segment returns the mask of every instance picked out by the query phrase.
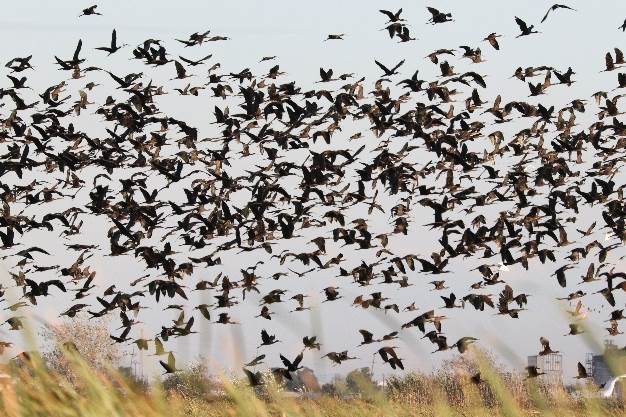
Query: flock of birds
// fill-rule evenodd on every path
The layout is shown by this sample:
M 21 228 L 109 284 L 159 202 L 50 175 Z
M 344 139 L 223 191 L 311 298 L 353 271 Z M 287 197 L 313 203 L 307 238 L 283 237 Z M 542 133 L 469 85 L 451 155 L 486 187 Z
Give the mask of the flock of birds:
M 433 275 L 432 291 L 446 291 L 449 262 L 475 259 L 482 263 L 470 273 L 481 278 L 462 297 L 451 293 L 439 297 L 442 303 L 422 309 L 413 303 L 402 307 L 380 290 L 356 297 L 351 304 L 362 309 L 380 309 L 390 314 L 421 311 L 395 331 L 381 336 L 361 328 L 361 346 L 373 346 L 373 353 L 392 369 L 404 369 L 403 359 L 393 341 L 413 327 L 440 352 L 455 349 L 462 354 L 478 339 L 467 335 L 451 341 L 443 334 L 444 309 L 472 308 L 516 319 L 523 315 L 531 295 L 515 291 L 502 272 L 516 263 L 529 271 L 533 263 L 554 264 L 554 283 L 564 289 L 576 287 L 564 299 L 578 303 L 567 335 L 584 333 L 582 297 L 599 297 L 611 308 L 623 303 L 626 278 L 608 259 L 626 237 L 626 206 L 623 199 L 624 185 L 613 181 L 623 165 L 626 127 L 619 119 L 621 95 L 613 91 L 626 88 L 626 74 L 618 71 L 626 62 L 618 47 L 607 53 L 602 67 L 616 78 L 611 91 L 597 91 L 592 103 L 581 97 L 558 109 L 549 104 L 484 99 L 487 77 L 474 70 L 460 73 L 444 58 L 461 54 L 471 65 L 483 62 L 480 47 L 435 50 L 425 57 L 440 68 L 440 76 L 433 80 L 420 79 L 418 71 L 404 80 L 400 75 L 406 61 L 391 65 L 375 62 L 382 72 L 369 93 L 364 78 L 320 68 L 319 88 L 304 90 L 294 82 L 283 82 L 279 64 L 262 74 L 253 74 L 249 68 L 225 74 L 209 54 L 198 59 L 172 55 L 162 40 L 149 38 L 132 49 L 132 59 L 144 62 L 146 70 L 164 68 L 187 85 L 171 89 L 154 83 L 146 73 L 125 73 L 87 65 L 81 39 L 70 56 L 55 57 L 56 65 L 74 81 L 100 74 L 110 85 L 87 81 L 73 102 L 65 81 L 51 85 L 33 101 L 26 98 L 32 56 L 12 58 L 6 65 L 11 86 L 0 89 L 2 115 L 0 168 L 2 208 L 0 238 L 16 286 L 23 288 L 23 299 L 5 309 L 15 312 L 37 303 L 39 298 L 73 292 L 73 303 L 60 314 L 67 317 L 120 315 L 121 327 L 111 338 L 114 343 L 133 343 L 144 351 L 153 346 L 166 373 L 177 372 L 175 356 L 165 348 L 167 341 L 195 333 L 195 317 L 185 310 L 190 291 L 210 291 L 214 303 L 194 306 L 204 320 L 224 325 L 236 323 L 230 313 L 252 293 L 262 300 L 257 320 L 272 320 L 275 303 L 294 303 L 292 314 L 308 310 L 307 295 L 280 289 L 263 292 L 261 288 L 285 280 L 305 280 L 315 272 L 335 274 L 337 284 L 322 289 L 324 302 L 343 302 L 343 286 L 393 288 L 411 292 L 417 278 Z M 220 102 L 239 100 L 236 110 L 216 104 L 211 124 L 219 130 L 216 137 L 201 137 L 198 128 L 159 110 L 158 96 L 177 93 L 181 96 L 209 96 Z M 123 288 L 97 285 L 96 273 L 86 262 L 97 252 L 113 257 L 132 256 L 148 270 Z M 543 66 L 516 69 L 513 76 L 528 85 L 530 96 L 543 98 L 553 89 L 572 86 L 576 72 Z M 78 256 L 71 265 L 48 265 L 42 260 L 56 255 L 39 246 L 23 247 L 23 236 L 34 230 L 58 234 Z M 139 338 L 133 330 L 149 297 L 180 315 L 149 338 Z M 391 250 L 395 238 L 418 233 L 423 226 L 441 233 L 430 256 Z M 192 273 L 218 270 L 224 253 L 241 253 L 259 262 L 241 269 L 238 279 L 218 273 L 215 278 L 190 282 Z M 305 352 L 323 349 L 315 336 L 305 335 L 300 353 L 290 358 L 280 355 L 280 365 L 271 368 L 276 377 L 289 379 L 302 366 Z M 404 42 L 415 41 L 401 10 L 381 10 L 389 37 Z M 95 217 L 106 220 L 108 246 L 79 242 L 84 222 Z M 105 137 L 78 130 L 72 121 L 89 109 L 107 126 Z M 176 41 L 187 51 L 230 38 L 204 31 Z M 243 365 L 251 385 L 263 384 L 262 374 L 251 369 L 264 363 L 265 353 Z M 354 120 L 368 127 L 350 136 L 348 149 L 334 145 Z M 453 14 L 429 7 L 430 25 L 453 24 Z M 613 309 L 607 317 L 609 334 L 618 336 L 624 309 Z M 231 162 L 255 157 L 244 176 L 231 176 Z M 112 55 L 125 49 L 113 29 L 110 44 L 94 49 Z M 576 216 L 584 209 L 597 210 L 602 216 L 590 225 L 580 225 Z M 324 357 L 336 364 L 356 358 L 348 350 L 325 352 Z M 577 116 L 590 111 L 594 101 L 598 109 L 594 122 L 585 127 L 577 125 Z M 509 139 L 499 128 L 515 120 L 528 123 Z M 89 100 L 91 90 L 110 89 L 111 95 L 100 105 Z M 420 207 L 432 211 L 432 221 L 425 226 L 411 214 Z M 515 16 L 521 38 L 541 32 Z M 56 200 L 70 200 L 72 207 L 58 213 L 45 209 Z M 262 330 L 259 350 L 279 342 L 278 337 Z M 300 252 L 290 241 L 306 234 L 316 234 Z M 24 327 L 19 312 L 4 321 L 14 331 Z M 485 36 L 494 54 L 501 50 L 498 33 Z M 546 12 L 541 23 L 557 12 L 575 10 L 557 3 Z M 568 270 L 584 263 L 588 271 L 581 278 L 569 276 Z M 547 338 L 542 336 L 540 356 L 554 353 Z M 80 14 L 87 17 L 100 14 L 95 4 Z M 528 367 L 528 378 L 542 375 L 540 368 Z M 345 34 L 329 34 L 325 41 L 342 41 Z M 596 281 L 604 286 L 593 294 L 586 289 Z M 31 207 L 47 214 L 25 215 Z M 277 262 L 266 275 L 258 269 Z M 330 252 L 330 246 L 342 245 L 339 252 Z M 588 376 L 579 364 L 579 378 Z M 273 246 L 288 245 L 279 253 Z

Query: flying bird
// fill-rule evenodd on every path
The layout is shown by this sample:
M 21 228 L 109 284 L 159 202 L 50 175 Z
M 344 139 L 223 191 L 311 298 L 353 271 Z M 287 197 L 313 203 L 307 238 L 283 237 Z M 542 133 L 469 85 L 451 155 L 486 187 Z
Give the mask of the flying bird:
M 116 52 L 125 46 L 127 46 L 127 44 L 119 45 L 118 47 L 117 42 L 117 34 L 115 29 L 113 29 L 111 37 L 110 46 L 106 47 L 97 47 L 94 49 L 108 52 L 109 56 L 110 55 Z
M 559 9 L 566 9 L 574 11 L 576 11 L 577 10 L 569 6 L 561 4 L 554 4 L 549 8 L 544 16 L 541 21 L 542 24 L 546 19 L 547 19 L 549 14 L 553 11 L 555 11 Z
M 102 14 L 96 11 L 98 5 L 93 5 L 89 7 L 82 10 L 82 13 L 78 16 L 80 17 L 85 16 L 96 15 L 100 15 Z
M 384 71 L 383 77 L 384 76 L 389 76 L 393 75 L 398 74 L 397 69 L 399 69 L 405 62 L 404 58 L 397 64 L 392 68 L 390 69 L 376 60 L 374 61 L 376 65 Z
M 539 32 L 534 30 L 534 25 L 532 25 L 528 26 L 523 20 L 518 17 L 515 17 L 515 20 L 521 32 L 517 37 L 518 38 L 523 36 L 527 36 L 532 34 L 541 33 Z

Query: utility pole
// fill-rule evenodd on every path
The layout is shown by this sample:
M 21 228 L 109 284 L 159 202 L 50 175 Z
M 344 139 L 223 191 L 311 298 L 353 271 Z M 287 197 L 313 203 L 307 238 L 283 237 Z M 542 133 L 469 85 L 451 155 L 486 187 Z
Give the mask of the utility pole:
M 144 369 L 144 354 L 143 350 L 140 350 L 139 353 L 139 358 L 140 366 L 141 378 L 143 382 L 145 380 Z M 144 336 L 144 329 L 142 325 L 140 332 L 140 336 L 143 340 Z

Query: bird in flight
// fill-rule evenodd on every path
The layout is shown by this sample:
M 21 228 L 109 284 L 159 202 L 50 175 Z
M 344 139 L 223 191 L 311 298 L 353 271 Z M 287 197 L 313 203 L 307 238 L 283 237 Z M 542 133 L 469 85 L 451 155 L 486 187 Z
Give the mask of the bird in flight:
M 451 13 L 447 13 L 441 12 L 437 9 L 432 7 L 427 7 L 427 9 L 431 14 L 431 18 L 429 19 L 429 23 L 434 24 L 438 24 L 453 21 Z
M 523 20 L 518 17 L 515 17 L 515 20 L 521 32 L 517 37 L 518 38 L 524 36 L 529 36 L 527 35 L 541 33 L 535 30 L 534 29 L 534 25 L 532 25 L 528 26 Z
M 405 63 L 404 59 L 397 64 L 392 68 L 390 69 L 376 60 L 374 61 L 376 65 L 384 71 L 383 77 L 384 76 L 389 76 L 393 75 L 398 74 L 397 70 Z
M 387 10 L 383 10 L 383 9 L 379 10 L 379 12 L 386 15 L 389 19 L 387 23 L 392 23 L 404 21 L 404 19 L 400 17 L 401 14 L 403 10 L 401 7 L 397 12 L 393 13 Z
M 483 39 L 483 41 L 487 41 L 495 50 L 499 50 L 501 48 L 500 47 L 498 40 L 496 39 L 502 36 L 495 33 L 490 33 L 487 37 Z
M 98 5 L 93 5 L 89 7 L 82 10 L 82 13 L 78 16 L 80 17 L 85 16 L 98 15 L 102 15 L 102 14 L 96 11 Z
M 117 42 L 117 33 L 115 29 L 113 29 L 111 37 L 110 46 L 106 47 L 97 47 L 94 49 L 108 52 L 109 56 L 110 55 L 116 52 L 126 46 L 127 46 L 127 44 L 119 45 L 118 47 Z
M 579 379 L 584 379 L 588 378 L 588 374 L 586 368 L 581 364 L 583 363 L 578 362 L 577 365 L 577 376 L 574 378 Z
M 342 33 L 343 34 L 329 34 L 325 40 L 325 41 L 332 40 L 343 40 L 343 37 L 346 35 Z
M 569 6 L 561 4 L 554 4 L 549 8 L 544 16 L 541 21 L 541 23 L 545 22 L 545 21 L 550 13 L 559 9 L 566 9 L 574 11 L 576 11 L 577 10 Z

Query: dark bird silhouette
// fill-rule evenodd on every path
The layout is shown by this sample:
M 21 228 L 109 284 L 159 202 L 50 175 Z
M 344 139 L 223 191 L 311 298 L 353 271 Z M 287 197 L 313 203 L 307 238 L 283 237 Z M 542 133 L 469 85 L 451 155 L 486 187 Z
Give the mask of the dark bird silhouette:
M 397 12 L 393 13 L 387 10 L 379 10 L 380 13 L 384 14 L 389 18 L 388 22 L 396 22 L 405 21 L 400 16 L 403 10 L 401 7 Z
M 429 19 L 429 23 L 436 24 L 438 24 L 453 21 L 451 13 L 447 13 L 441 12 L 439 10 L 432 7 L 427 7 L 427 9 L 431 15 L 431 18 Z
M 532 34 L 541 33 L 539 32 L 534 30 L 534 25 L 532 25 L 528 26 L 523 20 L 518 17 L 515 17 L 515 20 L 520 29 L 521 33 L 516 37 L 518 38 L 523 36 L 527 36 Z
M 275 335 L 269 335 L 265 329 L 264 328 L 261 332 L 261 336 L 262 342 L 259 346 L 268 346 L 279 342 L 281 341 L 277 339 Z
M 343 361 L 358 359 L 355 357 L 350 357 L 348 353 L 348 351 L 344 351 L 340 352 L 330 352 L 321 357 L 323 358 L 326 357 L 330 359 L 335 365 L 340 365 Z
M 586 369 L 579 361 L 577 364 L 577 376 L 574 378 L 579 379 L 584 379 L 588 378 L 588 374 Z
M 281 354 L 280 358 L 285 367 L 288 372 L 296 372 L 297 370 L 302 369 L 302 365 L 301 367 L 300 364 L 303 358 L 303 353 L 301 353 L 292 361 L 289 360 Z
M 548 17 L 548 16 L 550 13 L 559 9 L 566 9 L 574 11 L 576 10 L 571 7 L 566 5 L 560 4 L 554 4 L 549 8 L 544 16 L 541 21 L 542 24 Z
M 114 28 L 112 32 L 110 46 L 106 47 L 97 47 L 94 49 L 108 52 L 109 56 L 110 55 L 116 52 L 126 46 L 127 46 L 127 44 L 117 45 L 117 34 L 115 29 Z
M 396 65 L 391 69 L 387 68 L 387 67 L 376 60 L 375 61 L 376 65 L 384 71 L 383 77 L 384 76 L 391 76 L 397 74 L 398 74 L 397 69 L 398 69 L 404 64 L 405 60 L 402 60 Z
M 253 387 L 263 385 L 263 377 L 262 372 L 258 371 L 254 373 L 243 367 L 243 371 L 247 378 L 250 386 Z
M 160 365 L 164 368 L 165 371 L 164 374 L 168 374 L 177 372 L 178 370 L 176 367 L 176 361 L 174 356 L 172 352 L 169 352 L 167 362 L 165 362 L 161 360 L 159 360 Z
M 548 339 L 544 337 L 541 337 L 540 340 L 541 346 L 542 344 L 542 349 L 539 353 L 540 356 L 542 356 L 555 353 L 559 353 L 559 351 L 553 351 L 550 346 L 550 343 Z
M 306 349 L 313 349 L 320 350 L 321 345 L 320 344 L 317 340 L 316 336 L 308 337 L 310 336 L 305 336 L 302 341 Z
M 73 55 L 72 59 L 68 60 L 62 60 L 56 56 L 55 57 L 57 64 L 64 70 L 73 70 L 77 66 L 85 61 L 84 59 L 80 59 L 80 54 L 82 47 L 82 39 L 79 39 Z
M 541 375 L 545 375 L 545 372 L 540 372 L 538 368 L 534 366 L 528 366 L 527 368 L 526 366 L 527 374 L 527 379 L 537 378 L 537 377 Z
M 96 11 L 98 5 L 93 5 L 89 7 L 82 10 L 82 13 L 78 16 L 80 17 L 85 16 L 98 15 L 102 15 L 102 14 Z
M 377 341 L 373 338 L 373 334 L 367 330 L 361 329 L 359 332 L 363 338 L 363 340 L 359 346 L 373 343 Z
M 385 363 L 388 363 L 392 369 L 400 368 L 398 369 L 404 370 L 404 366 L 401 359 L 397 355 L 396 350 L 395 352 L 396 347 L 381 347 L 377 352 Z

